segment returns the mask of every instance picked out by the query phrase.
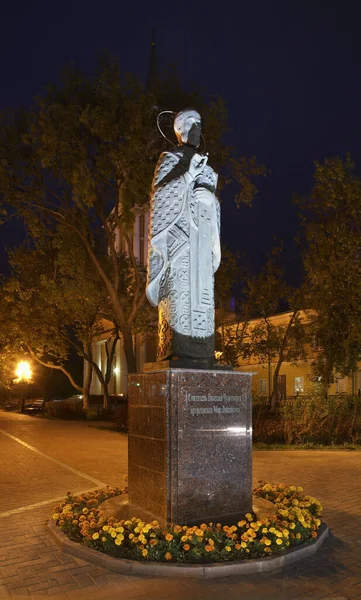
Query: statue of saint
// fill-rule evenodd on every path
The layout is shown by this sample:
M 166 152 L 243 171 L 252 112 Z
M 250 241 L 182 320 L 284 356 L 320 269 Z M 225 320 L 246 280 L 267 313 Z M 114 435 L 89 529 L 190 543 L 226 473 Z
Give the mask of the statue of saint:
M 153 306 L 158 306 L 159 322 L 158 360 L 175 359 L 184 359 L 211 366 L 214 361 L 214 274 L 220 263 L 220 206 L 215 194 L 218 176 L 207 163 L 208 157 L 197 152 L 201 137 L 201 117 L 194 109 L 186 109 L 177 114 L 174 121 L 174 129 L 179 145 L 161 154 L 153 177 L 151 200 L 147 281 L 147 298 Z

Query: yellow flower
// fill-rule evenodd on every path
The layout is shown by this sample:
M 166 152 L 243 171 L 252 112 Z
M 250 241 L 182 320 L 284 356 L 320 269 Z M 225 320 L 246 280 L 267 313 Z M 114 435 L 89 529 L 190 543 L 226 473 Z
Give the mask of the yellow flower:
M 184 542 L 188 541 L 188 537 L 187 535 L 183 535 L 181 538 L 181 541 Z
M 294 522 L 290 522 L 289 524 L 289 528 L 292 530 L 295 529 L 296 525 Z
M 143 549 L 142 552 L 142 556 L 144 557 L 148 555 L 148 551 L 147 549 Z
M 301 539 L 301 534 L 298 532 L 296 535 L 297 540 L 298 539 Z
M 302 492 L 303 491 L 303 487 L 299 486 L 297 488 L 297 492 Z
M 122 534 L 118 534 L 116 539 L 121 540 L 119 541 L 123 541 L 124 539 L 124 535 Z
M 116 537 L 116 540 L 115 538 L 114 543 L 118 546 L 120 546 L 122 544 L 122 540 L 120 538 Z
M 115 531 L 112 531 L 111 533 L 111 537 L 114 538 L 116 538 L 117 535 Z
M 133 533 L 129 534 L 129 539 L 131 540 L 135 537 Z
M 53 515 L 53 519 L 55 520 L 59 519 L 59 515 L 60 514 L 56 513 L 54 514 Z
M 246 513 L 245 517 L 246 517 L 248 521 L 252 521 L 253 519 L 252 515 L 250 513 Z
M 200 537 L 203 536 L 204 533 L 202 529 L 198 528 L 197 528 L 194 533 L 195 533 L 195 535 Z
M 165 538 L 168 542 L 169 541 L 173 540 L 173 535 L 169 533 L 165 536 Z
M 271 541 L 269 538 L 264 538 L 264 542 L 266 546 L 270 546 L 272 542 Z
M 246 542 L 242 541 L 241 543 L 241 547 L 244 548 L 248 547 L 247 546 Z
M 172 559 L 172 554 L 170 552 L 166 552 L 165 555 L 165 559 L 168 561 Z
M 178 532 L 182 531 L 182 527 L 178 525 L 177 525 L 173 527 L 173 529 L 175 533 L 180 533 Z
M 282 540 L 279 538 L 276 539 L 276 544 L 278 545 L 282 545 L 283 541 L 282 543 Z
M 101 539 L 101 540 L 103 543 L 107 541 L 107 539 L 104 535 Z
M 84 513 L 82 514 L 86 514 L 85 515 L 89 513 L 89 509 L 85 507 L 86 508 L 83 508 L 82 512 Z
M 289 537 L 289 531 L 287 529 L 283 529 L 282 532 L 283 536 L 287 538 Z
M 229 552 L 231 551 L 231 547 L 227 545 L 226 547 L 225 545 L 225 549 L 228 553 Z
M 92 538 L 94 540 L 100 539 L 99 538 L 99 534 L 100 533 L 97 532 L 93 533 Z
M 262 532 L 263 534 L 268 533 L 268 529 L 266 528 L 262 528 Z
M 114 530 L 118 533 L 122 533 L 124 532 L 124 528 L 120 526 L 121 527 L 118 527 Z
M 237 523 L 238 527 L 241 527 L 247 524 L 248 523 L 244 520 L 242 520 Z
M 104 532 L 107 532 L 109 528 L 109 526 L 108 525 L 104 525 L 102 528 Z
M 72 522 L 73 527 L 74 526 L 78 525 L 78 520 L 74 519 Z

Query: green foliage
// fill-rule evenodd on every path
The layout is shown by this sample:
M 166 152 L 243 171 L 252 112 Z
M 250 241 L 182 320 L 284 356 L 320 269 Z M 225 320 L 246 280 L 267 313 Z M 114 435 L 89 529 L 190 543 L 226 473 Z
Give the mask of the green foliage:
M 305 444 L 309 443 L 326 445 L 350 443 L 361 444 L 361 402 L 359 397 L 344 395 L 329 396 L 327 400 L 323 394 L 315 394 L 310 396 L 300 396 L 296 399 L 287 399 L 282 402 L 280 408 L 283 423 L 285 440 L 289 444 Z
M 312 324 L 313 337 L 317 348 L 313 367 L 315 374 L 322 377 L 325 391 L 333 380 L 336 372 L 347 375 L 354 369 L 360 357 L 361 345 L 360 323 L 361 313 L 361 272 L 360 249 L 361 219 L 361 181 L 354 173 L 354 165 L 349 156 L 344 161 L 341 157 L 329 158 L 322 163 L 315 163 L 315 183 L 310 199 L 297 199 L 302 215 L 307 246 L 304 255 L 304 264 L 307 275 L 308 287 L 306 297 L 307 306 L 315 310 L 315 317 Z

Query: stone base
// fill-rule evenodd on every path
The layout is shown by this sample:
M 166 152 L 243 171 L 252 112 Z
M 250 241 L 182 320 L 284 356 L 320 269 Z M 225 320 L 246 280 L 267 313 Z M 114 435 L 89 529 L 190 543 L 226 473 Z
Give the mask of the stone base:
M 187 524 L 216 521 L 232 524 L 252 508 L 251 437 L 251 376 L 247 373 L 207 370 L 168 369 L 162 371 L 130 375 L 128 390 L 129 416 L 129 502 L 152 514 L 159 521 Z
M 156 517 L 153 514 L 146 511 L 140 507 L 129 503 L 129 499 L 127 494 L 123 494 L 105 501 L 99 506 L 100 510 L 103 512 L 106 519 L 113 517 L 119 521 L 131 519 L 133 517 L 139 518 L 146 523 L 153 521 Z M 252 510 L 256 515 L 258 519 L 273 518 L 277 511 L 277 507 L 271 502 L 264 499 L 252 496 Z M 235 525 L 237 521 L 244 518 L 244 514 L 238 515 L 227 523 L 222 520 L 222 524 Z M 159 520 L 160 527 L 164 527 L 168 524 L 163 520 Z M 215 519 L 211 522 L 219 522 L 219 519 Z

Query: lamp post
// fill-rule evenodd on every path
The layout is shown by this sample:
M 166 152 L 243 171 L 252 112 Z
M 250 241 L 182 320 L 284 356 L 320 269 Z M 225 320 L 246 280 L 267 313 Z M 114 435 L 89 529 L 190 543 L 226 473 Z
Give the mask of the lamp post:
M 17 377 L 14 381 L 14 383 L 21 384 L 20 391 L 21 395 L 20 402 L 20 412 L 23 413 L 25 404 L 25 389 L 28 389 L 28 385 L 32 379 L 32 373 L 30 363 L 27 361 L 20 361 L 17 366 L 15 373 Z

